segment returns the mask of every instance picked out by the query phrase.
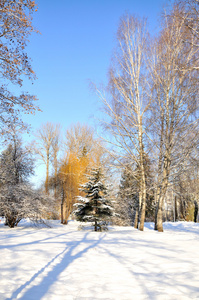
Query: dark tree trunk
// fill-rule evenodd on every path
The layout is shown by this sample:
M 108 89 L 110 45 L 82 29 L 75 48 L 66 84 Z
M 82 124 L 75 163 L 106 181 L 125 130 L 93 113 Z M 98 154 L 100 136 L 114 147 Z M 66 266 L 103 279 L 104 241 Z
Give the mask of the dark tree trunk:
M 97 231 L 97 222 L 95 218 L 94 229 L 94 231 Z
M 15 216 L 9 216 L 5 219 L 7 219 L 6 225 L 7 225 L 11 228 L 12 228 L 16 227 L 21 220 L 22 219 Z
M 197 201 L 194 201 L 195 208 L 194 211 L 194 222 L 197 223 L 198 211 L 198 205 Z
M 186 216 L 185 211 L 185 202 L 181 196 L 180 201 L 180 218 L 181 220 L 185 220 Z
M 64 221 L 63 220 L 63 211 L 64 197 L 64 188 L 62 188 L 62 194 L 61 207 L 61 223 L 62 225 Z

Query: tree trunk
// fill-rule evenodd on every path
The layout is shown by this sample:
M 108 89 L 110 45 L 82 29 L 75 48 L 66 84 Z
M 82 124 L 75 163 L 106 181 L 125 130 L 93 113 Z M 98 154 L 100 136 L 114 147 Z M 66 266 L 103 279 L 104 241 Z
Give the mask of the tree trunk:
M 45 189 L 47 195 L 48 193 L 48 189 L 49 175 L 49 163 L 50 159 L 49 154 L 50 156 L 49 151 L 47 151 L 46 167 L 46 174 Z
M 56 200 L 57 196 L 57 168 L 58 170 L 57 165 L 57 153 L 55 153 L 54 156 L 55 156 L 54 159 L 54 178 L 55 176 L 54 183 L 54 197 Z
M 162 208 L 159 206 L 158 206 L 156 218 L 156 228 L 154 228 L 160 232 L 163 232 L 163 228 L 162 213 Z
M 178 221 L 178 209 L 177 202 L 177 198 L 175 195 L 174 199 L 175 207 L 175 221 Z
M 137 206 L 134 220 L 134 228 L 138 229 L 139 215 L 138 211 L 139 209 Z
M 138 117 L 138 125 L 139 123 L 138 132 L 139 149 L 140 161 L 140 169 L 141 173 L 140 184 L 140 190 L 141 200 L 139 204 L 140 206 L 140 223 L 139 230 L 143 231 L 144 229 L 145 214 L 146 208 L 146 179 L 144 163 L 144 152 L 143 137 L 143 133 L 142 116 L 140 111 L 139 110 Z
M 146 188 L 144 191 L 144 194 L 142 198 L 141 210 L 140 221 L 139 230 L 142 231 L 144 230 L 145 212 L 146 212 Z
M 185 209 L 185 202 L 183 198 L 181 196 L 180 199 L 180 218 L 181 220 L 185 220 L 186 216 Z
M 162 220 L 163 215 L 162 210 L 163 212 L 163 205 L 167 190 L 168 186 L 168 181 L 170 170 L 170 152 L 168 151 L 166 151 L 163 168 L 163 177 L 161 181 L 158 182 L 161 182 L 161 187 L 158 188 L 157 203 L 155 218 L 155 225 L 154 229 L 160 231 L 158 232 L 163 232 L 163 218 Z M 161 176 L 161 174 L 158 175 Z
M 62 192 L 61 205 L 61 224 L 63 224 L 63 211 L 64 197 L 64 189 L 62 186 Z
M 63 203 L 61 203 L 61 224 L 63 224 Z
M 142 165 L 143 170 L 142 171 L 142 178 L 141 191 L 142 195 L 141 200 L 140 221 L 139 230 L 142 231 L 144 230 L 145 213 L 146 211 L 146 186 L 145 177 L 144 166 Z
M 94 231 L 97 231 L 97 220 L 95 219 L 94 227 Z
M 154 230 L 156 230 L 160 232 L 163 232 L 163 227 L 162 212 L 162 203 L 163 201 L 162 196 L 161 196 L 158 201 L 156 208 L 155 217 L 155 225 Z
M 198 205 L 197 201 L 194 201 L 195 208 L 194 211 L 194 222 L 197 223 L 198 213 Z

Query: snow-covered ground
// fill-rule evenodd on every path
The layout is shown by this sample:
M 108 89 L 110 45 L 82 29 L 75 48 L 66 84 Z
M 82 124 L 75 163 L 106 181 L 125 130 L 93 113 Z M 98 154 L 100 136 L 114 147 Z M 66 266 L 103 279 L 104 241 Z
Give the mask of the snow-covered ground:
M 83 300 L 105 299 L 136 300 L 143 299 L 166 300 L 199 299 L 199 224 L 179 222 L 175 223 L 164 223 L 164 233 L 154 232 L 152 223 L 146 223 L 145 231 L 141 232 L 129 227 L 111 227 L 109 232 L 94 232 L 87 230 L 78 230 L 79 223 L 72 221 L 67 225 L 61 225 L 56 221 L 52 221 L 53 228 L 44 228 L 30 227 L 28 222 L 22 222 L 18 228 L 10 229 L 0 224 L 0 300 L 10 299 L 37 300 L 42 299 L 51 300 L 72 299 Z

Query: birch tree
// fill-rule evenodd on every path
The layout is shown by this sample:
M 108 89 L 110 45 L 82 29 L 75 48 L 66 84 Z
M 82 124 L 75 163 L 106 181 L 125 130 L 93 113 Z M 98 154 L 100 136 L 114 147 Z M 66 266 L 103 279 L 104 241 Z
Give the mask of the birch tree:
M 178 8 L 174 7 L 175 11 L 169 16 L 165 14 L 162 31 L 159 37 L 154 44 L 154 51 L 151 56 L 152 60 L 152 68 L 151 77 L 153 81 L 153 102 L 151 106 L 152 120 L 152 127 L 153 143 L 156 147 L 157 160 L 157 179 L 156 200 L 157 202 L 155 224 L 155 230 L 163 231 L 162 216 L 163 205 L 167 189 L 170 181 L 174 181 L 177 175 L 186 168 L 186 159 L 196 145 L 198 140 L 198 122 L 196 112 L 198 108 L 197 100 L 199 87 L 198 86 L 198 71 L 194 68 L 198 63 L 198 47 L 194 47 L 197 38 L 193 35 L 187 39 L 185 28 L 185 19 L 179 17 L 181 13 Z
M 139 183 L 140 222 L 139 229 L 143 231 L 145 218 L 146 202 L 146 177 L 144 165 L 144 153 L 146 146 L 146 141 L 147 137 L 145 127 L 145 117 L 149 107 L 148 86 L 148 77 L 146 63 L 147 55 L 146 46 L 149 38 L 146 27 L 146 21 L 128 15 L 121 18 L 117 34 L 117 47 L 112 60 L 112 64 L 109 73 L 109 80 L 107 92 L 97 90 L 99 96 L 103 101 L 107 118 L 105 125 L 112 137 L 109 141 L 114 148 L 112 155 L 119 166 L 124 166 L 126 161 L 130 161 L 132 165 L 136 164 L 138 167 L 135 173 L 132 171 L 134 177 Z
M 177 13 L 176 15 L 176 11 L 172 12 L 171 15 L 174 14 L 174 17 L 183 20 L 185 27 L 186 32 L 187 30 L 187 35 L 193 35 L 195 39 L 194 40 L 194 46 L 199 47 L 199 1 L 197 0 L 178 0 L 174 2 L 176 3 L 174 4 L 178 6 L 178 11 L 180 10 L 181 13 L 179 14 Z

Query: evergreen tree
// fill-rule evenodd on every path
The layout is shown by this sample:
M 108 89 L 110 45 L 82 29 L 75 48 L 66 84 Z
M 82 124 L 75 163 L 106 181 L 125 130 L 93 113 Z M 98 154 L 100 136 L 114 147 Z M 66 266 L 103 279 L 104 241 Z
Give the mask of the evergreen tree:
M 74 204 L 75 210 L 73 213 L 75 214 L 78 221 L 88 222 L 94 222 L 94 230 L 97 231 L 102 229 L 103 225 L 107 223 L 107 222 L 114 214 L 110 199 L 107 199 L 108 195 L 108 191 L 106 187 L 102 181 L 103 175 L 100 168 L 95 168 L 97 169 L 92 169 L 88 182 L 82 185 L 81 186 L 80 190 L 85 193 L 85 197 L 81 196 L 78 197 L 78 203 Z
M 139 198 L 138 191 L 137 187 L 134 186 L 135 182 L 135 180 L 133 180 L 132 172 L 129 167 L 128 169 L 127 166 L 123 171 L 121 175 L 120 185 L 119 186 L 119 190 L 116 203 L 116 210 L 119 215 L 119 222 L 116 222 L 116 224 L 125 226 L 132 225 L 134 224 L 135 216 L 136 211 L 139 205 Z
M 120 216 L 121 222 L 119 222 L 123 225 L 134 225 L 135 228 L 138 228 L 138 226 L 140 219 L 141 204 L 139 198 L 140 200 L 140 174 L 139 165 L 135 165 L 134 167 L 129 165 L 125 167 L 122 173 L 121 178 L 118 195 L 117 204 L 117 211 Z M 154 198 L 152 190 L 153 190 L 153 180 L 151 163 L 146 153 L 144 156 L 144 164 L 146 179 L 146 212 L 145 217 L 148 221 L 152 221 L 154 218 L 154 208 L 155 210 L 154 202 Z

